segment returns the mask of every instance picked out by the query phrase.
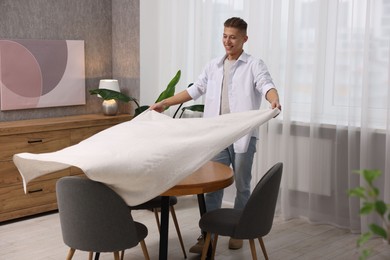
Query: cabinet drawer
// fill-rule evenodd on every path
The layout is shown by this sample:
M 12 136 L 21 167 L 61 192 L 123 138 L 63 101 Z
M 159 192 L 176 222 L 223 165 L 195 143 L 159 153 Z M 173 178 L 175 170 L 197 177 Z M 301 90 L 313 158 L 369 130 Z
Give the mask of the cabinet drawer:
M 22 186 L 22 177 L 13 162 L 11 161 L 0 162 L 0 188 L 11 185 L 18 185 Z M 68 176 L 72 173 L 71 172 L 70 168 L 64 170 L 48 174 L 37 178 L 30 182 L 30 184 L 44 180 L 53 179 L 57 179 L 64 176 Z
M 97 133 L 114 125 L 127 121 L 131 119 L 131 115 L 121 115 L 108 117 L 101 114 L 87 114 L 85 115 L 70 116 L 51 118 L 47 118 L 4 122 L 0 122 L 0 222 L 49 211 L 57 209 L 57 205 L 55 189 L 56 181 L 63 176 L 76 175 L 81 176 L 85 176 L 80 168 L 72 167 L 65 170 L 45 175 L 38 178 L 30 182 L 27 187 L 29 194 L 24 193 L 22 182 L 22 177 L 12 162 L 12 158 L 14 154 L 25 152 L 32 153 L 45 153 L 57 151 L 69 146 L 76 144 Z
M 13 155 L 17 153 L 27 152 L 32 153 L 39 153 L 52 152 L 66 147 L 70 145 L 70 130 L 63 130 L 59 131 L 45 132 L 24 134 L 5 136 L 0 136 L 0 161 L 11 160 Z
M 0 222 L 11 220 L 23 217 L 45 212 L 56 210 L 58 209 L 57 202 L 53 201 L 54 202 L 43 205 L 35 206 L 36 207 L 21 208 L 17 210 L 13 211 L 9 211 L 1 212 L 0 210 Z
M 56 195 L 55 191 L 56 179 L 52 179 L 39 182 L 31 183 L 28 188 L 29 193 L 25 194 L 21 185 L 13 185 L 6 187 L 0 188 L 0 213 L 15 211 L 21 209 L 32 208 L 38 206 L 52 203 L 56 203 Z
M 86 139 L 99 132 L 108 128 L 110 126 L 97 126 L 95 127 L 89 127 L 77 129 L 72 129 L 71 132 L 71 145 L 76 144 Z

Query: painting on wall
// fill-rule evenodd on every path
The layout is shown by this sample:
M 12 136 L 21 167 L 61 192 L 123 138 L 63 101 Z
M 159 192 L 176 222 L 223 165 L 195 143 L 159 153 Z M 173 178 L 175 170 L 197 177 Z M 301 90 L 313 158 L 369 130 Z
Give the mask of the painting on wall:
M 84 41 L 80 40 L 4 40 L 0 39 L 0 97 L 2 111 L 24 109 L 65 106 L 78 105 L 82 105 L 86 103 L 85 96 L 85 84 Z

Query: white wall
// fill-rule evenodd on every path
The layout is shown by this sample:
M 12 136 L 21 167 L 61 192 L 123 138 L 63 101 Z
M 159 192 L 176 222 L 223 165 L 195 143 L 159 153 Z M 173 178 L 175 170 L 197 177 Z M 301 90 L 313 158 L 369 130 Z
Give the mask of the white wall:
M 157 86 L 158 86 L 159 64 L 158 48 L 150 48 L 150 46 L 159 46 L 159 37 L 155 37 L 159 32 L 159 18 L 158 16 L 159 4 L 152 0 L 142 0 L 140 3 L 140 79 L 140 105 L 149 105 L 154 103 L 160 92 Z M 145 11 L 142 10 L 147 10 L 147 16 Z M 154 16 L 150 14 L 154 12 Z

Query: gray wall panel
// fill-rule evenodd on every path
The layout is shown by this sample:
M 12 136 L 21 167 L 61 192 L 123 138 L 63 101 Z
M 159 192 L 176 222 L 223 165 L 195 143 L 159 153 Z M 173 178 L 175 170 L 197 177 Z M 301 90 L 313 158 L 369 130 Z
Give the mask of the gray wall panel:
M 123 92 L 139 97 L 139 0 L 32 0 L 0 0 L 0 39 L 52 39 L 85 40 L 86 92 L 87 105 L 76 106 L 6 111 L 0 112 L 0 120 L 5 121 L 82 114 L 101 113 L 101 100 L 94 96 L 89 96 L 88 89 L 98 88 L 98 83 L 101 78 L 113 78 L 113 70 L 120 72 L 116 73 L 124 83 L 120 85 Z M 115 29 L 115 36 L 113 39 L 113 29 Z M 120 66 L 126 66 L 125 70 Z M 128 30 L 122 28 L 133 28 Z M 112 47 L 116 48 L 114 52 Z
M 139 37 L 140 33 L 139 18 L 140 9 L 139 1 L 117 0 L 112 0 L 113 26 L 112 30 L 113 44 L 113 77 L 119 80 L 122 92 L 128 95 L 135 97 L 139 100 L 140 92 L 140 42 Z M 122 105 L 121 111 L 125 112 L 132 111 L 136 107 L 134 103 L 130 103 L 127 107 Z

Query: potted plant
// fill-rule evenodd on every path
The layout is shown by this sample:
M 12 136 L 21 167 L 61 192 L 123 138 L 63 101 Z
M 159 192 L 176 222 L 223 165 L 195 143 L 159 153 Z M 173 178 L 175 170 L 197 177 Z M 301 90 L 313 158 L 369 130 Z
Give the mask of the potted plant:
M 135 113 L 134 117 L 138 115 L 149 108 L 147 105 L 141 106 L 136 98 L 129 96 L 126 95 L 117 91 L 106 89 L 93 89 L 88 92 L 92 95 L 100 95 L 104 100 L 108 100 L 113 99 L 121 101 L 127 103 L 132 101 L 136 103 L 137 108 L 135 109 Z M 181 71 L 179 70 L 169 83 L 166 89 L 160 94 L 158 98 L 155 102 L 160 102 L 160 101 L 169 97 L 173 96 L 175 92 L 175 88 L 179 80 L 181 75 Z
M 145 105 L 141 106 L 136 98 L 129 96 L 119 92 L 107 89 L 94 89 L 89 91 L 91 95 L 100 95 L 104 100 L 108 100 L 113 99 L 121 101 L 127 103 L 132 101 L 135 102 L 136 106 L 134 117 L 140 114 L 146 110 L 151 106 Z M 181 76 L 181 71 L 179 70 L 169 83 L 166 88 L 159 96 L 156 100 L 155 103 L 159 102 L 174 95 L 176 86 Z M 185 110 L 197 111 L 198 112 L 203 112 L 203 105 L 194 105 L 182 108 L 182 112 L 180 118 Z M 181 104 L 176 111 L 173 117 L 175 117 L 178 112 L 183 104 Z M 191 83 L 188 87 L 189 87 L 193 84 Z M 169 107 L 165 108 L 168 109 Z
M 361 186 L 348 190 L 348 195 L 360 198 L 362 203 L 360 210 L 360 215 L 366 215 L 370 214 L 374 212 L 381 218 L 383 226 L 380 226 L 374 223 L 369 224 L 369 231 L 365 233 L 361 234 L 357 242 L 358 247 L 361 247 L 374 235 L 380 236 L 386 240 L 389 245 L 390 243 L 390 205 L 385 203 L 384 201 L 379 198 L 380 190 L 374 185 L 374 181 L 383 173 L 379 170 L 363 170 L 359 171 L 355 171 L 354 173 L 360 174 L 366 182 L 364 187 Z M 365 259 L 371 255 L 371 249 L 364 248 L 361 253 L 359 259 Z

